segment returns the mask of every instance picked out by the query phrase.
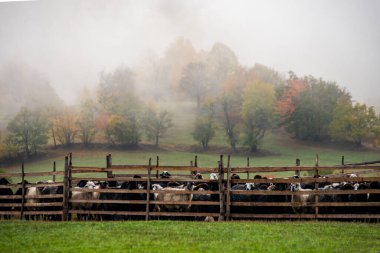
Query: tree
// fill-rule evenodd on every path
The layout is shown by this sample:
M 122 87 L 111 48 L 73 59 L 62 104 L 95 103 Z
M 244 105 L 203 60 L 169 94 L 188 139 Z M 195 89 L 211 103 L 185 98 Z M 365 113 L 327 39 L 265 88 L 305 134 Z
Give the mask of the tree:
M 123 116 L 114 115 L 110 117 L 105 133 L 108 140 L 112 144 L 119 144 L 123 146 L 134 147 L 138 145 L 140 138 L 139 126 L 138 126 L 137 122 L 134 118 L 130 118 Z
M 54 133 L 58 141 L 62 144 L 67 146 L 71 146 L 74 142 L 78 131 L 77 120 L 78 122 L 78 114 L 76 110 L 73 106 L 66 106 L 59 111 L 51 119 L 52 129 L 52 133 Z
M 7 127 L 8 133 L 8 137 L 7 135 L 8 142 L 18 148 L 18 153 L 23 153 L 26 157 L 30 157 L 31 155 L 35 155 L 42 145 L 46 144 L 48 140 L 46 121 L 41 115 L 38 111 L 32 111 L 25 107 L 23 107 L 19 112 L 9 123 Z
M 163 111 L 157 112 L 150 108 L 148 108 L 144 116 L 143 121 L 143 127 L 149 139 L 154 140 L 155 142 L 155 147 L 158 148 L 159 146 L 159 139 L 165 135 L 169 129 L 173 126 L 172 122 L 172 118 L 169 112 L 165 111 Z
M 247 78 L 249 82 L 254 82 L 256 81 L 273 85 L 273 86 L 275 90 L 277 99 L 279 97 L 286 86 L 286 81 L 285 77 L 278 72 L 273 69 L 261 64 L 255 64 L 253 68 L 249 69 L 247 74 Z
M 342 89 L 333 82 L 329 82 L 309 76 L 309 77 L 303 79 L 306 85 L 305 89 L 296 96 L 293 97 L 294 108 L 286 118 L 285 122 L 283 122 L 286 127 L 287 131 L 294 134 L 296 138 L 306 140 L 321 141 L 329 138 L 329 126 L 334 117 L 334 113 L 338 100 L 350 97 L 349 93 Z
M 335 111 L 334 118 L 331 123 L 329 127 L 331 137 L 335 140 L 342 141 L 348 141 L 353 142 L 356 146 L 361 146 L 364 140 L 373 139 L 377 138 L 377 132 L 380 126 L 380 119 L 376 115 L 373 107 L 368 107 L 364 104 L 356 103 L 354 106 L 349 99 L 339 101 L 339 102 Z
M 45 76 L 29 65 L 21 62 L 15 62 L 7 63 L 0 66 L 0 120 L 0 128 L 5 128 L 10 119 L 14 117 L 19 112 L 22 107 L 26 107 L 32 110 L 38 109 L 47 106 L 59 106 L 63 103 Z
M 298 96 L 303 90 L 305 90 L 307 85 L 305 81 L 300 79 L 289 79 L 287 85 L 283 90 L 281 94 L 276 103 L 275 108 L 276 114 L 279 118 L 280 124 L 282 124 L 286 122 L 288 118 L 295 110 L 294 98 Z
M 215 135 L 215 125 L 213 121 L 214 115 L 214 106 L 212 103 L 204 106 L 203 111 L 200 112 L 195 121 L 194 126 L 194 130 L 192 133 L 193 138 L 200 143 L 205 151 L 208 149 L 208 145 L 211 140 Z
M 135 96 L 135 83 L 134 74 L 131 69 L 119 67 L 112 73 L 101 73 L 98 88 L 98 95 L 99 103 L 107 113 L 111 114 L 115 114 L 123 116 L 132 116 L 136 114 L 140 108 L 140 103 L 139 99 Z
M 205 151 L 208 149 L 208 145 L 211 140 L 214 136 L 215 135 L 215 131 L 214 127 L 212 123 L 206 119 L 202 117 L 198 117 L 195 122 L 194 126 L 194 130 L 192 133 L 193 138 L 200 143 Z
M 194 62 L 187 64 L 183 71 L 183 75 L 180 84 L 182 90 L 186 92 L 190 96 L 195 97 L 197 102 L 197 107 L 199 110 L 201 103 L 201 98 L 207 94 L 209 82 L 207 74 L 207 67 L 205 63 L 201 62 Z
M 220 121 L 224 130 L 230 146 L 232 152 L 236 152 L 236 146 L 238 143 L 238 126 L 242 121 L 241 116 L 241 112 L 242 98 L 243 90 L 246 84 L 246 72 L 244 68 L 240 68 L 235 71 L 235 73 L 229 76 L 224 83 L 222 93 L 218 101 L 217 113 L 217 117 Z
M 196 61 L 197 55 L 195 50 L 191 42 L 183 37 L 178 37 L 175 42 L 170 45 L 166 51 L 164 56 L 161 62 L 161 65 L 165 72 L 166 77 L 165 78 L 168 82 L 170 87 L 175 90 L 179 90 L 180 83 L 182 76 L 184 67 L 191 62 Z
M 89 98 L 81 102 L 80 111 L 77 121 L 76 122 L 78 130 L 78 135 L 84 146 L 87 146 L 91 144 L 95 136 L 97 131 L 96 124 L 96 108 L 94 102 L 90 99 Z
M 242 108 L 241 112 L 244 124 L 244 130 L 245 134 L 244 139 L 244 144 L 249 147 L 250 152 L 256 151 L 261 141 L 264 136 L 267 129 L 271 126 L 272 120 L 272 115 L 274 110 L 275 94 L 274 89 L 272 85 L 259 82 L 255 82 L 254 84 L 248 85 L 244 92 Z
M 220 43 L 215 43 L 210 51 L 207 55 L 206 61 L 208 68 L 210 81 L 212 84 L 213 92 L 217 92 L 229 76 L 234 74 L 239 67 L 239 62 L 235 54 L 227 45 Z
M 157 101 L 163 100 L 167 98 L 171 98 L 172 94 L 169 83 L 168 71 L 168 67 L 163 64 L 162 60 L 152 53 L 148 53 L 139 64 L 135 69 L 137 76 L 136 80 L 139 85 L 137 86 L 139 94 L 144 94 L 144 98 L 152 98 Z

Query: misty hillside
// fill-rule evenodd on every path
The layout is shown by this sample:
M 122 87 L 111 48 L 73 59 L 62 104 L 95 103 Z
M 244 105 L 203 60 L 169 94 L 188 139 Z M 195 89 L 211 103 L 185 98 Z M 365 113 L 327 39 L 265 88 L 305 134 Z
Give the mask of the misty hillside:
M 0 128 L 4 128 L 9 120 L 18 112 L 21 107 L 25 106 L 31 108 L 46 106 L 58 105 L 63 102 L 61 100 L 46 78 L 41 74 L 28 65 L 20 63 L 11 63 L 6 65 L 0 66 Z

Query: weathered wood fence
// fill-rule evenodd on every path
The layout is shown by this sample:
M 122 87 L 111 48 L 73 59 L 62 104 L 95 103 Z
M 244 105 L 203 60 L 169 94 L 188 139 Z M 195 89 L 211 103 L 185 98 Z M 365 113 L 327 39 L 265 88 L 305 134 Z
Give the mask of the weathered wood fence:
M 21 173 L 0 173 L 0 178 L 21 178 L 20 183 L 12 183 L 4 185 L 0 185 L 0 209 L 0 216 L 7 217 L 20 217 L 20 219 L 40 216 L 42 215 L 51 217 L 63 215 L 62 208 L 64 204 L 62 200 L 64 196 L 62 190 L 60 194 L 34 194 L 26 195 L 28 189 L 35 188 L 41 189 L 47 187 L 64 188 L 64 182 L 56 182 L 56 175 L 63 175 L 63 171 L 56 171 L 55 161 L 54 163 L 52 172 L 31 172 L 25 173 L 24 164 L 21 167 Z M 51 175 L 52 179 L 48 182 L 29 183 L 26 179 L 32 177 L 46 177 Z M 12 194 L 3 194 L 7 190 L 11 190 Z
M 380 181 L 380 177 L 373 177 L 361 176 L 353 178 L 348 178 L 346 172 L 371 173 L 380 172 L 380 165 L 345 165 L 342 158 L 342 165 L 334 166 L 320 166 L 317 158 L 315 166 L 300 166 L 300 162 L 297 158 L 296 166 L 284 167 L 251 167 L 247 158 L 247 167 L 232 167 L 229 155 L 226 161 L 221 156 L 215 168 L 198 167 L 197 156 L 189 166 L 170 166 L 160 165 L 158 156 L 154 164 L 150 158 L 147 165 L 113 165 L 111 155 L 106 156 L 106 167 L 95 167 L 73 166 L 71 154 L 65 158 L 64 171 L 55 171 L 55 165 L 52 172 L 41 172 L 25 173 L 23 165 L 21 173 L 1 173 L 0 177 L 20 177 L 22 184 L 0 185 L 0 189 L 12 188 L 17 189 L 18 195 L 0 195 L 0 215 L 18 217 L 22 219 L 31 215 L 40 215 L 47 216 L 58 215 L 61 220 L 71 220 L 75 216 L 91 216 L 95 219 L 104 219 L 104 217 L 120 217 L 124 219 L 156 219 L 160 218 L 196 219 L 200 220 L 209 217 L 219 220 L 254 219 L 380 219 L 380 203 L 378 196 L 376 201 L 325 201 L 319 197 L 338 195 L 380 196 L 380 189 L 322 190 L 319 185 L 347 182 L 367 183 Z M 146 186 L 141 189 L 123 189 L 119 187 L 95 188 L 82 188 L 74 187 L 82 180 L 105 182 L 137 182 Z M 309 184 L 314 186 L 315 190 L 301 191 L 291 190 L 287 187 L 281 190 L 243 190 L 234 188 L 236 184 L 273 185 Z M 152 185 L 159 182 L 174 183 L 174 182 L 200 184 L 205 183 L 216 187 L 205 190 L 194 190 L 186 189 L 178 190 L 152 189 Z M 161 200 L 155 200 L 154 195 L 163 193 L 201 195 L 212 196 L 204 200 L 167 201 Z M 61 194 L 26 196 L 27 189 L 32 187 L 61 187 L 63 190 Z M 300 177 L 278 178 L 260 178 L 254 175 L 272 173 L 275 172 L 292 172 Z M 52 176 L 54 181 L 47 183 L 27 183 L 24 179 L 31 176 Z M 154 207 L 160 205 L 174 205 L 188 207 L 178 211 L 159 211 Z M 126 194 L 131 197 L 139 194 L 140 198 L 110 198 L 115 194 Z M 172 178 L 159 178 L 160 173 L 164 171 L 171 171 Z M 290 201 L 298 198 L 294 196 L 305 196 L 306 194 L 310 196 L 307 201 Z M 319 177 L 321 171 L 331 171 L 331 176 L 327 178 Z M 87 198 L 78 193 L 98 194 L 96 198 Z M 232 174 L 244 175 L 247 179 L 231 179 Z M 200 172 L 206 179 L 195 179 L 191 176 Z M 219 179 L 207 179 L 210 173 L 215 173 Z M 62 182 L 55 182 L 56 175 L 63 176 Z M 109 205 L 117 205 L 116 209 L 103 208 Z M 309 176 L 301 177 L 301 172 L 307 172 Z M 44 209 L 49 207 L 55 207 L 54 211 Z M 74 199 L 73 195 L 82 196 Z M 28 199 L 38 199 L 32 202 Z

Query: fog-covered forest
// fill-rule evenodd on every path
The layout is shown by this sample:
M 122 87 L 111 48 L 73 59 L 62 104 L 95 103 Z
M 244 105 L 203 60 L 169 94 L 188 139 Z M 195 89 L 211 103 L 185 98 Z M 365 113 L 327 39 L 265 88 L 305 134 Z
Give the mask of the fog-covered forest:
M 281 52 L 288 51 L 288 56 L 276 51 L 273 41 L 279 35 L 273 35 L 266 46 L 260 42 L 254 43 L 248 32 L 253 28 L 253 34 L 267 36 L 267 31 L 277 32 L 270 23 L 259 25 L 249 18 L 241 1 L 234 5 L 230 2 L 194 3 L 163 1 L 139 4 L 128 3 L 110 4 L 99 0 L 97 6 L 82 0 L 80 5 L 38 2 L 12 3 L 0 3 L 0 15 L 3 21 L 1 33 L 6 39 L 0 51 L 4 56 L 0 63 L 0 157 L 6 160 L 32 157 L 49 148 L 80 146 L 85 149 L 99 146 L 138 149 L 143 145 L 156 149 L 176 149 L 160 142 L 164 138 L 175 135 L 185 135 L 194 142 L 182 144 L 199 147 L 198 151 L 207 153 L 211 146 L 226 146 L 231 153 L 254 153 L 259 151 L 267 134 L 285 135 L 302 142 L 319 143 L 346 143 L 355 148 L 366 147 L 377 148 L 380 140 L 380 116 L 376 109 L 377 87 L 370 88 L 378 79 L 363 75 L 365 66 L 370 66 L 365 71 L 371 71 L 377 60 L 369 56 L 367 62 L 351 59 L 353 67 L 345 65 L 345 56 L 360 41 L 361 27 L 367 27 L 374 37 L 363 40 L 371 43 L 378 38 L 378 31 L 369 27 L 365 21 L 358 22 L 349 35 L 346 31 L 339 33 L 356 39 L 347 49 L 338 47 L 340 37 L 331 37 L 331 47 L 321 63 L 318 55 L 304 54 L 300 57 L 299 50 L 306 52 L 322 50 L 323 45 L 316 43 L 316 48 L 303 47 L 317 31 L 296 30 L 277 41 Z M 350 25 L 349 16 L 358 19 L 365 14 L 372 17 L 373 11 L 368 7 L 355 11 L 356 2 L 348 2 L 347 9 L 341 11 L 342 20 L 338 21 L 337 28 Z M 282 13 L 287 10 L 303 20 L 306 14 L 295 11 L 304 10 L 303 4 L 295 1 L 299 9 L 288 3 L 283 11 L 269 7 L 285 5 L 274 1 L 268 5 L 256 2 L 256 7 L 270 13 Z M 215 21 L 205 21 L 202 15 L 222 6 L 231 6 L 231 13 L 220 19 L 227 22 L 215 31 Z M 241 10 L 248 18 L 236 19 L 241 24 L 235 28 L 236 36 L 212 36 L 212 31 L 231 35 L 229 16 L 235 10 Z M 25 43 L 13 34 L 24 26 L 26 31 Z M 141 16 L 125 17 L 130 12 L 128 8 L 123 13 L 117 6 L 133 8 L 135 14 L 141 12 Z M 45 10 L 58 14 L 55 18 L 44 15 L 39 19 L 32 18 Z M 319 32 L 325 44 L 331 31 L 327 28 Z M 327 13 L 339 9 L 342 0 L 328 6 Z M 280 42 L 289 40 L 287 36 L 294 36 L 292 48 Z M 311 24 L 325 27 L 326 23 L 318 17 Z M 173 25 L 174 33 L 160 30 L 168 24 Z M 279 25 L 284 21 L 273 16 L 271 21 Z M 323 13 L 321 4 L 316 4 L 316 12 Z M 304 41 L 297 41 L 298 35 L 309 37 Z M 155 15 L 150 16 L 154 21 L 146 19 L 147 13 Z M 319 65 L 307 64 L 314 59 Z M 134 39 L 124 34 L 135 33 Z M 279 53 L 274 58 L 268 51 Z M 59 32 L 64 32 L 67 24 L 66 37 Z M 200 43 L 205 36 L 208 43 Z M 331 66 L 324 72 L 324 64 Z M 246 8 L 255 8 L 255 2 Z M 138 42 L 149 45 L 143 48 Z M 212 143 L 219 136 L 220 142 Z M 202 36 L 196 36 L 200 28 Z M 138 49 L 140 54 L 130 53 Z M 57 7 L 66 7 L 58 12 Z M 239 43 L 246 40 L 244 47 Z M 159 41 L 159 35 L 166 38 Z M 157 36 L 157 44 L 152 36 Z M 261 49 L 268 53 L 262 55 Z M 308 66 L 306 72 L 303 63 Z

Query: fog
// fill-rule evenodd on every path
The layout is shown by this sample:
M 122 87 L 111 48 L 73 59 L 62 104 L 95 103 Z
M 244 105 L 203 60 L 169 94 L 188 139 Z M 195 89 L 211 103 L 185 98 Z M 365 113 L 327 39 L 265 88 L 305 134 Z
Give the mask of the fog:
M 242 64 L 249 67 L 259 62 L 285 74 L 291 69 L 299 76 L 311 74 L 317 77 L 336 82 L 350 91 L 354 99 L 380 108 L 379 96 L 380 92 L 379 74 L 380 60 L 380 1 L 372 0 L 332 0 L 313 1 L 309 0 L 223 1 L 218 0 L 180 1 L 161 0 L 157 1 L 140 1 L 79 0 L 75 1 L 40 1 L 0 2 L 0 65 L 10 62 L 24 62 L 41 72 L 50 82 L 64 101 L 70 104 L 74 103 L 83 87 L 96 87 L 100 71 L 111 71 L 120 65 L 134 67 L 149 52 L 155 52 L 159 57 L 178 36 L 182 36 L 191 41 L 197 50 L 209 50 L 215 42 L 221 42 L 229 46 L 236 54 Z

